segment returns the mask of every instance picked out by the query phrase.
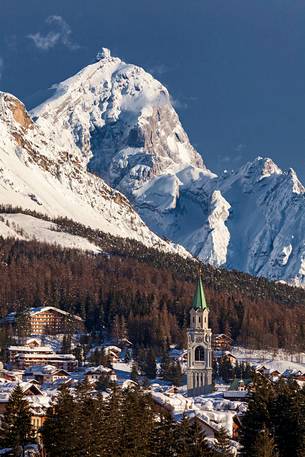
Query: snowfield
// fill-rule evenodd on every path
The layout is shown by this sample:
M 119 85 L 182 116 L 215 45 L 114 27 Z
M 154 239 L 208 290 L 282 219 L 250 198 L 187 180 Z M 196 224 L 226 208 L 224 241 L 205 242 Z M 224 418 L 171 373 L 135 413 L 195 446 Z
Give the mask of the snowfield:
M 300 371 L 305 374 L 305 353 L 292 353 L 281 349 L 272 351 L 270 350 L 254 350 L 241 347 L 232 347 L 231 353 L 240 361 L 244 361 L 248 362 L 253 365 L 263 365 L 267 368 L 273 370 L 278 370 L 281 374 L 286 370 L 293 370 Z
M 59 230 L 56 224 L 24 214 L 4 214 L 0 214 L 0 236 L 6 238 L 10 238 L 26 240 L 34 240 L 51 244 L 58 245 L 65 248 L 73 248 L 98 254 L 102 250 L 84 238 L 59 231 Z

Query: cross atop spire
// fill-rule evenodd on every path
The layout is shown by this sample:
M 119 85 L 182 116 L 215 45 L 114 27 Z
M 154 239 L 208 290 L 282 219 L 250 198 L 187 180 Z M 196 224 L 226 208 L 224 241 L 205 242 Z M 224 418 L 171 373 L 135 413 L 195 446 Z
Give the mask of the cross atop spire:
M 192 304 L 192 308 L 196 310 L 201 310 L 208 309 L 208 306 L 205 297 L 202 281 L 201 276 L 200 274 L 197 284 L 197 286 L 196 291 L 194 296 Z

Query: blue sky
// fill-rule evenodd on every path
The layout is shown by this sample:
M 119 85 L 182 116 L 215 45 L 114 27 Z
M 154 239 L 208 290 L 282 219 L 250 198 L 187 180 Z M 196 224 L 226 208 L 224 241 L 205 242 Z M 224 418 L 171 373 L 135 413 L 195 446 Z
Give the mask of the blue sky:
M 215 172 L 235 168 L 258 155 L 269 156 L 283 168 L 293 167 L 305 183 L 305 0 L 112 0 L 54 0 L 48 2 L 39 0 L 0 0 L 0 89 L 14 93 L 30 106 L 42 91 L 54 83 L 64 79 L 92 61 L 100 46 L 109 47 L 114 54 L 129 62 L 137 64 L 152 72 L 171 92 L 184 127 L 209 167 Z

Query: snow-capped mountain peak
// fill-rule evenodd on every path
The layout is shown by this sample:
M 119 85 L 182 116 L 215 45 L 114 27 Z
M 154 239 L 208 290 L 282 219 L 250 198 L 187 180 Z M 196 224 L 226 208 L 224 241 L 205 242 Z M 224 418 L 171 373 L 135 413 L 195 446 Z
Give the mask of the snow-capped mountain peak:
M 304 188 L 293 171 L 283 171 L 269 158 L 259 157 L 232 173 L 218 177 L 205 168 L 201 157 L 192 147 L 173 107 L 167 89 L 141 68 L 111 56 L 110 50 L 102 49 L 95 64 L 90 65 L 71 78 L 58 85 L 54 97 L 48 100 L 34 111 L 38 124 L 42 129 L 51 122 L 54 127 L 52 134 L 56 143 L 63 141 L 83 165 L 101 176 L 107 183 L 121 191 L 130 199 L 134 207 L 153 231 L 182 245 L 205 261 L 217 265 L 222 265 L 275 279 L 296 280 L 300 283 L 305 283 L 303 268 L 305 220 Z
M 98 52 L 96 56 L 96 60 L 97 62 L 104 59 L 110 59 L 111 57 L 111 53 L 110 49 L 103 47 L 102 46 L 101 51 Z
M 108 49 L 102 48 L 94 63 L 89 65 L 70 78 L 53 87 L 54 95 L 32 111 L 32 120 L 15 99 L 7 95 L 0 97 L 0 129 L 6 133 L 1 136 L 0 152 L 1 200 L 36 209 L 38 204 L 47 213 L 66 215 L 80 222 L 123 236 L 131 236 L 149 245 L 172 250 L 157 235 L 182 245 L 196 256 L 216 266 L 220 265 L 277 280 L 284 280 L 305 286 L 305 190 L 293 170 L 283 171 L 269 158 L 258 157 L 235 171 L 218 176 L 206 168 L 200 155 L 192 146 L 173 106 L 167 89 L 143 69 L 112 56 Z
M 97 173 L 110 184 L 130 195 L 136 189 L 154 176 L 178 171 L 191 164 L 195 166 L 203 167 L 202 157 L 192 147 L 175 111 L 171 104 L 169 93 L 164 86 L 141 68 L 134 65 L 127 64 L 111 55 L 109 50 L 103 49 L 98 55 L 98 61 L 86 67 L 73 77 L 57 85 L 55 95 L 32 112 L 41 128 L 49 128 L 47 120 L 55 120 L 53 134 L 58 142 L 65 131 L 64 140 L 69 148 L 74 150 L 74 154 L 86 161 L 89 169 Z

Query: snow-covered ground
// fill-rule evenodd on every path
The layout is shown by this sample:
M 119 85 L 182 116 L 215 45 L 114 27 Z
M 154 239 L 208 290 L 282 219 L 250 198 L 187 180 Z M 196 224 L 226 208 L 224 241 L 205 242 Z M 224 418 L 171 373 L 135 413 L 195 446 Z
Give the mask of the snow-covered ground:
M 26 240 L 35 240 L 52 244 L 58 245 L 65 248 L 73 248 L 94 253 L 98 253 L 102 252 L 99 248 L 85 238 L 67 233 L 59 231 L 56 224 L 24 214 L 18 213 L 14 214 L 0 214 L 0 236 L 7 238 L 12 238 Z
M 292 353 L 282 350 L 276 350 L 272 351 L 268 350 L 259 350 L 249 349 L 241 347 L 233 347 L 231 352 L 239 361 L 243 361 L 248 362 L 253 365 L 263 364 L 267 368 L 269 368 L 273 370 L 277 370 L 282 373 L 286 370 L 299 370 L 305 373 L 305 353 Z
M 100 178 L 88 172 L 82 154 L 72 150 L 63 140 L 66 132 L 61 131 L 61 138 L 55 139 L 52 135 L 53 128 L 51 124 L 39 126 L 31 119 L 24 106 L 18 99 L 7 93 L 0 92 L 0 204 L 32 210 L 53 217 L 62 216 L 111 234 L 125 238 L 133 238 L 150 247 L 154 247 L 167 252 L 179 252 L 186 257 L 190 255 L 181 247 L 176 247 L 160 238 L 149 229 L 134 210 L 125 196 L 111 188 Z M 7 227 L 2 227 L 2 236 L 9 236 L 13 233 Z

